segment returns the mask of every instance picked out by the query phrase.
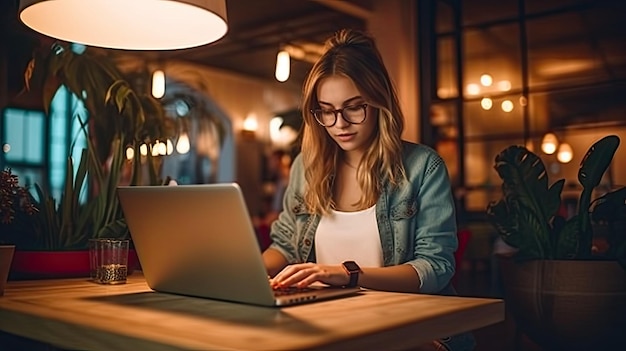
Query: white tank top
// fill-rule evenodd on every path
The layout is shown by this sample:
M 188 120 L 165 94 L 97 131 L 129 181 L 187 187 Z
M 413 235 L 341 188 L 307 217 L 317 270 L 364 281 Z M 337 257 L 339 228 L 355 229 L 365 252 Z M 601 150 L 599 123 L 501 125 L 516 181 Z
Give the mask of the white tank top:
M 316 262 L 320 264 L 336 265 L 346 260 L 352 260 L 356 262 L 362 267 L 379 267 L 383 266 L 382 248 L 376 218 L 375 205 L 367 209 L 354 212 L 348 212 L 332 211 L 332 216 L 323 216 L 316 230 L 315 241 Z

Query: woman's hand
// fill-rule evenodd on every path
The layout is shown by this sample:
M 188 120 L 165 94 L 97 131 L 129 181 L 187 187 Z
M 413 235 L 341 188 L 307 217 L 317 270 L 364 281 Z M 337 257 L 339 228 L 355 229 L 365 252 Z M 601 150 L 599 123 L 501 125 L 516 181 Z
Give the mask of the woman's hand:
M 269 281 L 274 288 L 293 286 L 301 288 L 308 286 L 313 283 L 318 281 L 330 285 L 341 286 L 349 284 L 349 276 L 341 265 L 321 265 L 313 263 L 303 263 L 299 264 L 293 264 L 287 266 Z

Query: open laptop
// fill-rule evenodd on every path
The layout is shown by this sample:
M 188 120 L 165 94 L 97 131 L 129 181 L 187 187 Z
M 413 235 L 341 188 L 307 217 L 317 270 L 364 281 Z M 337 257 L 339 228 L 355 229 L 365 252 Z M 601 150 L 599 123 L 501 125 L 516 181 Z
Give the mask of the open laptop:
M 267 306 L 283 306 L 354 294 L 361 289 L 323 286 L 312 286 L 305 291 L 285 293 L 271 288 L 258 243 L 240 187 L 235 183 L 165 186 L 120 186 L 117 190 L 122 209 L 147 283 L 151 289 L 162 292 Z

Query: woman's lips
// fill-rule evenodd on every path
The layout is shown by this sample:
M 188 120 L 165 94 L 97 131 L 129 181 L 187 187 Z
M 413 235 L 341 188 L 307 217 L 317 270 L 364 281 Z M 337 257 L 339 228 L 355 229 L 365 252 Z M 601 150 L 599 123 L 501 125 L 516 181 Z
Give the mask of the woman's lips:
M 341 141 L 343 142 L 347 142 L 351 140 L 355 137 L 356 133 L 347 133 L 343 134 L 340 134 L 336 135 L 336 138 Z

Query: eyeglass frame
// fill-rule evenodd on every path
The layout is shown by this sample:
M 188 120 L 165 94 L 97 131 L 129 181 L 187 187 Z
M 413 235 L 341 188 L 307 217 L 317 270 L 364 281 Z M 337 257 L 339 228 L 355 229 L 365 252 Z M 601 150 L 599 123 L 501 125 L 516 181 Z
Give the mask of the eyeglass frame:
M 309 109 L 310 112 L 318 123 L 319 124 L 324 127 L 330 127 L 334 126 L 337 122 L 338 118 L 338 114 L 341 113 L 342 119 L 348 123 L 353 124 L 360 124 L 364 123 L 367 118 L 367 107 L 370 105 L 367 103 L 360 103 L 362 104 L 349 105 L 339 109 L 329 110 L 324 110 L 320 108 L 316 109 Z M 359 122 L 352 122 L 345 118 L 343 111 L 348 108 L 354 108 L 359 107 L 363 109 L 364 115 L 363 119 Z M 334 115 L 334 122 L 328 125 L 323 124 L 318 118 L 315 111 L 319 111 L 332 112 Z

